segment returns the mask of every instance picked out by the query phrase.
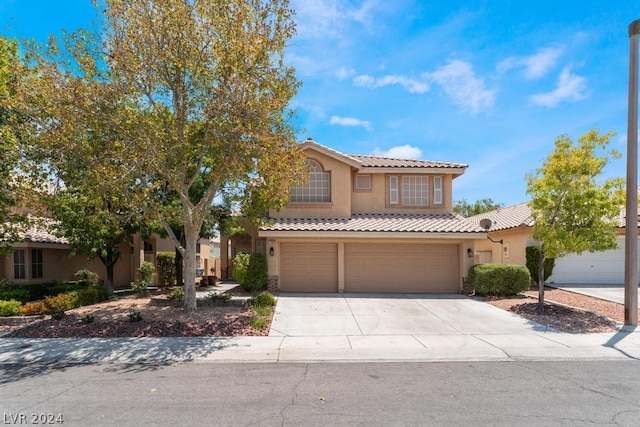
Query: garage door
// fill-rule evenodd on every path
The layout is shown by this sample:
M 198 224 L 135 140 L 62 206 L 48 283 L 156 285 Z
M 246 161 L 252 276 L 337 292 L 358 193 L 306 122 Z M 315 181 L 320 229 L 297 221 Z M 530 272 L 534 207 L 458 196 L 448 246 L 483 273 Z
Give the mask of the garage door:
M 345 291 L 350 292 L 378 292 L 455 293 L 459 292 L 460 274 L 459 250 L 457 245 L 416 245 L 362 244 L 346 244 L 345 249 Z
M 338 292 L 337 244 L 281 244 L 281 290 L 287 292 Z

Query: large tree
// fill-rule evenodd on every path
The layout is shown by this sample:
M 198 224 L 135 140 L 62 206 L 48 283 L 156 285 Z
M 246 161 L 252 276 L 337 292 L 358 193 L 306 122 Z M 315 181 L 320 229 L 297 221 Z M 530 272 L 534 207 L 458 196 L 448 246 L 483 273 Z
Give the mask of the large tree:
M 555 148 L 536 172 L 527 176 L 527 193 L 531 195 L 530 205 L 534 221 L 534 237 L 540 242 L 539 273 L 539 309 L 544 312 L 544 262 L 547 257 L 557 258 L 571 253 L 594 252 L 617 248 L 615 221 L 624 205 L 623 182 L 621 178 L 602 179 L 601 174 L 611 160 L 620 156 L 618 152 L 608 149 L 609 140 L 614 135 L 612 132 L 601 134 L 596 130 L 592 130 L 578 138 L 577 145 L 566 135 L 559 136 L 555 142 Z
M 87 141 L 84 129 L 107 132 L 115 145 L 113 160 L 96 166 L 105 171 L 107 181 L 115 177 L 110 165 L 136 172 L 137 194 L 147 194 L 148 198 L 138 205 L 144 205 L 148 213 L 158 216 L 185 259 L 185 310 L 188 314 L 196 309 L 195 288 L 196 241 L 215 198 L 223 197 L 249 216 L 255 217 L 286 203 L 288 186 L 303 172 L 303 156 L 296 142 L 288 105 L 298 87 L 293 68 L 285 64 L 283 51 L 295 30 L 287 0 L 106 0 L 100 3 L 102 32 L 94 36 L 87 32 L 74 33 L 62 50 L 53 40 L 47 56 L 30 51 L 30 62 L 37 71 L 37 79 L 26 88 L 23 106 L 29 112 L 32 136 L 52 164 L 68 155 L 76 143 L 82 147 Z M 152 197 L 163 185 L 176 194 L 181 204 L 180 220 L 184 230 L 184 244 L 173 232 L 158 198 Z M 195 185 L 204 185 L 200 197 L 194 200 L 190 189 Z

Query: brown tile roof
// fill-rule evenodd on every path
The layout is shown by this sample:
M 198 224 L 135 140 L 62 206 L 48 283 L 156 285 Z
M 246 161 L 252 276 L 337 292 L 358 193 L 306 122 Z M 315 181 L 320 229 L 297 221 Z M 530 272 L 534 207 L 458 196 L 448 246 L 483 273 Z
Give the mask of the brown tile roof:
M 482 219 L 490 219 L 492 223 L 489 231 L 496 231 L 520 227 L 531 227 L 534 225 L 531 211 L 527 202 L 515 205 L 472 216 L 466 219 L 479 226 Z
M 68 244 L 68 240 L 65 238 L 55 236 L 51 231 L 53 223 L 53 220 L 45 218 L 38 218 L 30 217 L 31 224 L 27 230 L 18 232 L 18 236 L 20 240 L 35 243 Z
M 341 219 L 291 218 L 269 218 L 266 224 L 260 229 L 271 231 L 318 231 L 341 232 L 410 232 L 433 233 L 480 233 L 485 232 L 480 227 L 456 214 L 354 214 L 349 218 Z
M 357 155 L 351 154 L 347 156 L 353 158 L 360 162 L 363 167 L 402 168 L 467 168 L 466 164 L 447 162 L 424 160 L 391 158 L 363 155 Z

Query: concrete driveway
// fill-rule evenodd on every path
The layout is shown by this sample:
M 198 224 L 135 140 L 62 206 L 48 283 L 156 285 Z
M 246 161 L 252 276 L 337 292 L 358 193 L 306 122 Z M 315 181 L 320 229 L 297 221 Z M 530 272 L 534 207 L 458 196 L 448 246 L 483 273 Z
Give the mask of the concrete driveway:
M 624 285 L 604 285 L 582 284 L 550 284 L 549 286 L 569 291 L 587 295 L 622 304 L 625 302 L 625 289 Z M 638 291 L 639 299 L 640 297 L 640 286 Z
M 456 295 L 378 294 L 314 294 L 284 293 L 279 296 L 269 336 L 302 337 L 325 336 L 365 336 L 478 335 L 527 335 L 546 330 L 544 326 L 533 323 L 500 309 L 466 296 Z

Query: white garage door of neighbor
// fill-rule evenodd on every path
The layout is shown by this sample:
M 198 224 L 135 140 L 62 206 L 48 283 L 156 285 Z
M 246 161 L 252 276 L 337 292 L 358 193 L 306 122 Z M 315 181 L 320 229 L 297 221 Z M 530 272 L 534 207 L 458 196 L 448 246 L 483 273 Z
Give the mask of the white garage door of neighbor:
M 565 284 L 613 284 L 624 285 L 624 280 L 625 248 L 624 238 L 618 238 L 618 248 L 613 250 L 592 253 L 586 252 L 580 255 L 573 254 L 560 258 L 556 259 L 552 275 L 547 281 L 548 283 Z
M 281 290 L 285 292 L 338 292 L 337 244 L 304 244 L 282 243 L 281 248 Z
M 395 292 L 418 293 L 455 293 L 459 292 L 460 273 L 459 246 L 453 245 L 374 244 L 345 244 L 345 292 Z

